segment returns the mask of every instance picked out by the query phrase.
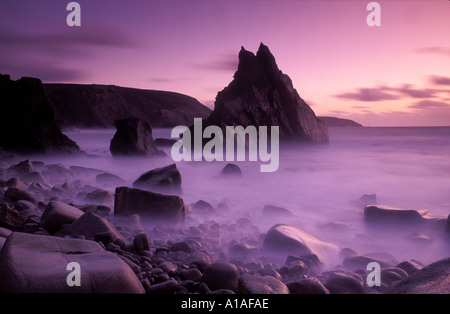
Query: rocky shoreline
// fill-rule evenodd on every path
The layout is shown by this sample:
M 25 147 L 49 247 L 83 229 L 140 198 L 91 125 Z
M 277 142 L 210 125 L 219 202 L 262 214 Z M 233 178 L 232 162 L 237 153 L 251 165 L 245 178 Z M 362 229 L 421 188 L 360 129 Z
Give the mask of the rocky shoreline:
M 181 192 L 181 176 L 172 164 L 164 177 L 165 169 L 156 169 L 145 174 L 146 183 L 140 182 L 139 189 L 125 186 L 123 179 L 101 170 L 24 160 L 20 162 L 5 156 L 0 165 L 0 291 L 4 293 L 120 293 L 177 294 L 302 294 L 427 293 L 450 293 L 450 257 L 425 266 L 418 260 L 397 261 L 389 255 L 365 256 L 349 248 L 340 248 L 294 226 L 275 224 L 266 234 L 246 218 L 240 218 L 232 223 L 222 223 L 216 218 L 229 209 L 226 202 L 214 205 L 202 200 L 192 204 L 184 204 L 182 196 L 161 194 L 162 187 Z M 66 269 L 68 262 L 78 262 L 81 267 L 81 286 L 69 286 L 65 281 L 70 272 Z M 380 265 L 381 285 L 370 287 L 367 283 L 367 265 L 373 261 Z M 395 209 L 367 206 L 365 210 L 378 219 L 392 216 Z M 425 222 L 442 229 L 444 234 L 449 221 L 432 219 Z M 414 223 L 421 223 L 422 214 L 405 211 L 406 217 Z M 272 206 L 264 209 L 266 213 L 289 214 L 288 210 Z M 330 256 L 334 266 L 330 268 L 327 260 Z M 151 192 L 152 187 L 158 187 L 158 193 Z M 396 218 L 404 212 L 395 212 Z M 151 173 L 157 174 L 152 182 Z

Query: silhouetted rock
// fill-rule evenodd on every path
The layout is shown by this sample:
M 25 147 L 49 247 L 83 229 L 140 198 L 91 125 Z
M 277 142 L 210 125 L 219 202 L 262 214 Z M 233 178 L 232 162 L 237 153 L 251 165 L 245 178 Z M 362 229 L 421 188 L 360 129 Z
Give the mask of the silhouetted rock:
M 1 97 L 0 116 L 0 146 L 7 151 L 22 153 L 57 154 L 62 153 L 77 153 L 81 151 L 76 143 L 63 134 L 56 124 L 55 119 L 54 110 L 50 103 L 42 83 L 39 79 L 25 77 L 15 81 L 10 80 L 9 75 L 0 75 L 0 93 Z
M 362 127 L 362 125 L 352 120 L 340 118 L 324 116 L 319 116 L 318 118 L 328 127 Z
M 159 192 L 173 194 L 178 194 L 178 195 L 182 193 L 181 186 L 182 181 L 180 172 L 178 170 L 175 163 L 171 165 L 159 168 L 154 169 L 147 172 L 142 175 L 133 183 L 133 187 L 140 189 L 156 192 Z
M 178 141 L 175 139 L 157 138 L 155 139 L 154 140 L 154 144 L 158 147 L 169 147 L 174 146 L 172 145 Z M 187 123 L 190 124 L 191 122 Z
M 132 116 L 138 117 L 154 127 L 161 128 L 170 128 L 180 125 L 190 125 L 195 117 L 207 118 L 212 111 L 190 96 L 177 93 L 152 90 L 145 90 L 107 85 L 54 84 L 44 84 L 45 89 L 55 109 L 57 118 L 62 126 L 73 126 L 81 128 L 87 127 L 92 128 L 108 128 L 113 127 L 115 121 Z
M 83 212 L 77 208 L 66 204 L 60 201 L 53 201 L 48 204 L 42 215 L 41 221 L 41 225 L 47 230 L 52 233 L 58 231 L 63 224 L 71 224 L 83 215 Z
M 366 291 L 364 281 L 360 276 L 353 273 L 344 272 L 336 271 L 331 274 L 325 283 L 325 287 L 329 290 L 331 294 L 364 294 Z
M 302 279 L 298 281 L 289 283 L 287 285 L 291 294 L 330 294 L 329 290 L 316 278 L 312 277 L 307 277 L 309 278 Z
M 78 239 L 66 239 L 55 237 L 14 232 L 8 237 L 0 254 L 0 293 L 105 293 L 116 294 L 120 293 L 131 294 L 145 292 L 137 277 L 126 263 L 113 253 L 105 251 L 97 242 Z M 67 268 L 69 262 L 77 262 L 80 266 L 80 286 L 68 286 L 67 281 L 70 272 Z
M 113 156 L 144 156 L 165 155 L 165 153 L 159 150 L 153 143 L 152 130 L 149 124 L 137 118 L 125 118 L 127 119 L 117 120 L 115 122 L 117 130 L 110 144 L 110 151 Z
M 293 86 L 290 78 L 279 70 L 274 58 L 267 46 L 261 44 L 256 55 L 242 48 L 239 54 L 239 65 L 233 81 L 225 88 L 217 94 L 214 110 L 208 118 L 204 121 L 203 126 L 216 125 L 225 130 L 225 126 L 267 126 L 279 126 L 280 140 L 289 142 L 318 143 L 328 142 L 328 131 L 324 123 L 317 118 L 313 111 L 299 95 Z
M 118 187 L 115 191 L 114 213 L 118 215 L 130 215 L 136 213 L 144 217 L 150 217 L 148 218 L 167 220 L 177 222 L 184 221 L 186 209 L 183 199 L 179 196 L 165 195 L 155 193 L 148 191 L 125 187 Z

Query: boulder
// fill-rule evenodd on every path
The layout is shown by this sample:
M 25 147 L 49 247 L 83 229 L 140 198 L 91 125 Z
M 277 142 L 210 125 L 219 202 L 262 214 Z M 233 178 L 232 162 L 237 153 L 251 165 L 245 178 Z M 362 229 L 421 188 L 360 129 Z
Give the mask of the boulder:
M 47 186 L 48 184 L 46 180 L 42 175 L 40 172 L 36 171 L 29 173 L 21 177 L 20 180 L 26 184 L 29 184 L 38 183 L 42 185 Z
M 27 190 L 27 185 L 19 179 L 17 178 L 11 178 L 6 182 L 6 186 L 9 188 L 16 188 L 20 190 Z
M 203 200 L 200 200 L 190 206 L 193 212 L 198 213 L 208 214 L 212 214 L 214 212 L 214 208 L 210 203 Z
M 285 255 L 290 255 L 299 256 L 313 254 L 317 255 L 322 262 L 329 263 L 336 259 L 340 250 L 339 247 L 331 243 L 324 241 L 309 233 L 297 227 L 284 224 L 277 224 L 270 228 L 265 236 L 264 241 L 263 248 L 270 252 L 281 253 Z
M 11 230 L 15 230 L 20 229 L 22 228 L 25 222 L 25 217 L 24 217 L 17 211 L 13 209 L 7 204 L 0 204 L 0 227 L 6 228 Z
M 10 167 L 7 171 L 9 176 L 12 177 L 21 177 L 25 175 L 29 174 L 35 171 L 35 170 L 32 164 L 28 159 Z
M 143 174 L 133 183 L 133 187 L 136 188 L 150 191 L 160 193 L 164 193 L 180 195 L 182 194 L 181 184 L 182 182 L 181 175 L 176 166 L 176 164 L 171 164 L 171 165 L 151 170 Z
M 117 130 L 110 144 L 110 149 L 111 153 L 114 157 L 123 156 L 146 156 L 165 155 L 165 153 L 157 148 L 153 143 L 152 130 L 149 124 L 137 118 L 125 118 L 127 119 L 116 120 L 115 123 Z
M 364 294 L 366 291 L 364 281 L 360 276 L 353 273 L 350 273 L 337 271 L 332 273 L 329 277 L 325 283 L 325 287 L 329 290 L 331 294 Z
M 419 270 L 418 270 L 406 279 L 393 287 L 390 292 L 396 294 L 450 294 L 450 258 L 446 258 L 435 262 Z
M 390 267 L 394 266 L 394 265 L 388 262 L 368 256 L 360 255 L 356 255 L 354 256 L 350 256 L 344 259 L 343 261 L 343 265 L 347 270 L 354 271 L 360 269 L 366 270 L 368 264 L 372 262 L 375 262 L 379 264 L 381 268 L 386 267 Z
M 316 278 L 314 277 L 310 277 L 294 282 L 288 283 L 287 286 L 289 288 L 290 294 L 330 294 L 329 290 Z
M 395 267 L 402 269 L 410 276 L 417 272 L 419 270 L 423 268 L 422 265 L 418 264 L 417 262 L 413 260 L 408 260 L 410 261 L 406 261 L 402 262 Z
M 39 79 L 24 77 L 16 81 L 11 81 L 9 75 L 0 75 L 0 93 L 2 106 L 0 106 L 0 146 L 7 151 L 11 151 L 21 153 L 54 154 L 69 153 L 77 153 L 81 152 L 77 144 L 62 133 L 56 123 L 54 110 L 48 98 L 43 85 Z
M 137 251 L 149 250 L 150 248 L 150 243 L 146 232 L 141 232 L 134 237 L 133 242 L 134 249 Z
M 213 111 L 203 124 L 205 128 L 211 125 L 218 126 L 224 130 L 226 126 L 269 126 L 279 126 L 279 137 L 281 141 L 301 143 L 321 143 L 328 142 L 328 130 L 324 123 L 318 119 L 310 107 L 298 94 L 294 88 L 291 79 L 278 68 L 274 57 L 267 46 L 261 43 L 256 55 L 246 50 L 242 47 L 239 53 L 239 66 L 232 82 L 220 92 L 217 95 Z
M 90 203 L 108 205 L 112 205 L 114 201 L 114 196 L 108 191 L 100 189 L 96 189 L 95 191 L 88 193 L 84 199 L 85 201 Z
M 159 194 L 148 191 L 125 187 L 118 187 L 115 191 L 114 213 L 117 215 L 125 215 L 138 214 L 142 216 L 154 219 L 158 219 L 176 222 L 184 221 L 186 209 L 185 203 L 181 197 L 177 196 Z
M 113 239 L 119 239 L 125 241 L 126 240 L 121 234 L 108 220 L 97 215 L 91 212 L 86 212 L 75 221 L 72 224 L 64 226 L 56 235 L 60 236 L 69 235 L 73 237 L 84 237 L 85 239 L 92 240 L 94 239 L 96 234 L 103 233 L 107 232 L 112 234 Z
M 62 225 L 67 224 L 71 224 L 79 218 L 84 214 L 82 211 L 75 207 L 66 204 L 60 201 L 51 201 L 46 208 L 43 213 L 41 219 L 41 226 L 51 233 L 58 231 Z
M 9 188 L 5 193 L 5 197 L 9 198 L 10 200 L 15 201 L 23 200 L 28 201 L 35 205 L 44 200 L 40 197 L 36 196 L 29 192 L 15 188 Z
M 240 276 L 238 268 L 234 264 L 218 262 L 213 264 L 206 268 L 203 280 L 208 286 L 211 290 L 228 289 L 237 292 L 238 290 L 238 285 Z
M 423 223 L 425 220 L 423 216 L 429 211 L 425 210 L 412 210 L 376 205 L 367 205 L 364 210 L 364 217 L 366 222 L 371 223 L 396 224 L 416 224 Z
M 242 171 L 239 166 L 236 165 L 231 163 L 228 163 L 222 170 L 220 174 L 221 176 L 228 177 L 238 177 L 242 176 Z
M 0 293 L 92 293 L 115 294 L 121 293 L 130 294 L 143 293 L 145 292 L 138 279 L 129 266 L 113 253 L 105 251 L 97 242 L 78 239 L 67 239 L 49 236 L 28 234 L 15 232 L 8 237 L 0 254 Z M 79 264 L 81 277 L 80 286 L 69 286 L 66 280 L 72 269 L 67 270 L 69 262 L 75 262 Z
M 289 294 L 289 289 L 284 283 L 277 279 L 271 276 L 264 276 L 247 274 L 240 277 L 238 285 L 238 293 L 243 294 Z

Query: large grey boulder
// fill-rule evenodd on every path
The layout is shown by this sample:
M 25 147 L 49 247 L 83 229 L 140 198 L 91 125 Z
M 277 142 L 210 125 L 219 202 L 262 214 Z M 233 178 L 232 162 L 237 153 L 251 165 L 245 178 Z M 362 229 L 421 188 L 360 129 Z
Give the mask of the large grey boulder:
M 15 232 L 8 237 L 0 254 L 0 293 L 103 293 L 112 294 L 125 293 L 132 294 L 145 292 L 138 279 L 129 266 L 113 253 L 106 251 L 96 242 L 78 239 L 67 239 L 49 236 L 27 234 Z M 80 266 L 80 286 L 68 286 L 67 278 L 72 269 L 66 270 L 69 262 L 77 262 Z
M 117 130 L 110 144 L 110 149 L 111 153 L 114 157 L 121 156 L 143 156 L 166 155 L 163 151 L 159 150 L 153 142 L 152 130 L 149 124 L 137 118 L 125 118 L 127 119 L 117 120 L 115 122 Z
M 283 224 L 277 224 L 270 228 L 265 237 L 264 240 L 263 248 L 269 252 L 273 252 L 279 254 L 281 253 L 284 257 L 288 255 L 299 256 L 313 254 L 317 255 L 322 262 L 327 263 L 334 262 L 338 255 L 340 250 L 338 246 L 329 242 L 324 241 L 306 231 L 294 226 Z
M 178 195 L 182 194 L 181 184 L 182 182 L 181 175 L 176 166 L 176 164 L 171 164 L 171 165 L 151 170 L 143 174 L 133 183 L 133 187 L 136 188 L 150 191 L 159 193 L 163 193 L 174 194 Z
M 115 191 L 114 213 L 118 215 L 124 215 L 139 214 L 140 216 L 159 220 L 163 220 L 175 222 L 181 222 L 185 220 L 186 207 L 182 198 L 178 196 L 158 194 L 148 191 L 125 187 L 118 187 Z

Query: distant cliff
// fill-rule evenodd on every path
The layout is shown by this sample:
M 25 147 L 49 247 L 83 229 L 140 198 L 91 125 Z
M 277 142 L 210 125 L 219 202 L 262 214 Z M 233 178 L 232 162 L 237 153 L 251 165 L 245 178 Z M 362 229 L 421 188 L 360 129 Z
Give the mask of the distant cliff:
M 186 95 L 172 92 L 128 88 L 110 85 L 53 84 L 45 84 L 45 90 L 54 108 L 58 122 L 63 127 L 110 128 L 114 128 L 114 121 L 135 116 L 148 123 L 154 128 L 169 128 L 178 125 L 192 125 L 194 117 L 207 118 L 211 111 L 195 99 Z
M 325 116 L 324 116 L 317 117 L 324 122 L 327 127 L 363 127 L 362 125 L 352 120 Z

